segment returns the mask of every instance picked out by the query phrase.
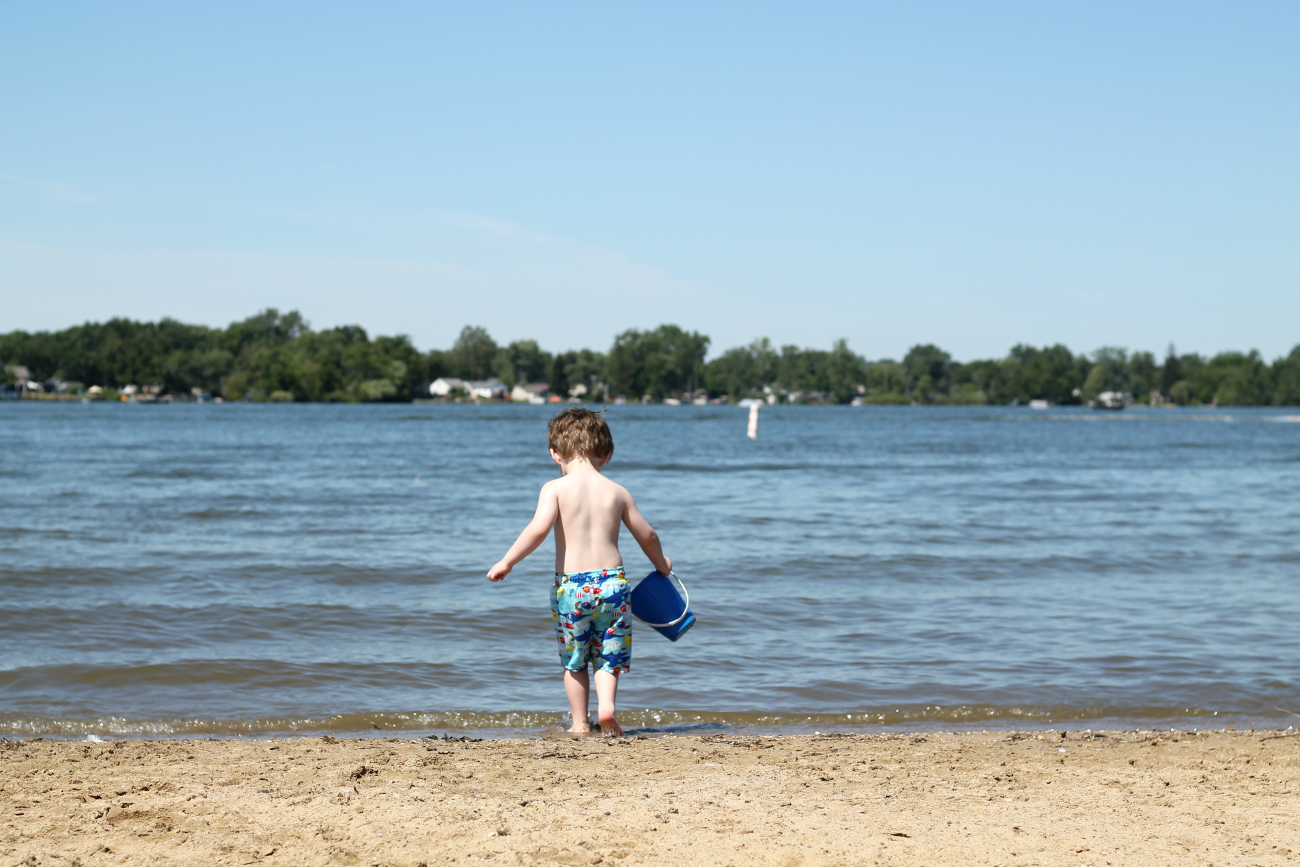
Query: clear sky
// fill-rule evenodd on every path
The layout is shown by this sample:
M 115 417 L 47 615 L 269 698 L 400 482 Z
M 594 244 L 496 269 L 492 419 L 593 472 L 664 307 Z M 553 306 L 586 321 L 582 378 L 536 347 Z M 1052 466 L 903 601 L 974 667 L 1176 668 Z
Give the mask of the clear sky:
M 547 349 L 607 348 L 618 331 L 670 322 L 712 335 L 714 353 L 757 337 L 824 348 L 840 336 L 869 358 L 900 357 L 912 343 L 935 342 L 961 359 L 1002 356 L 1014 342 L 1183 350 L 1259 349 L 1270 359 L 1300 342 L 1300 4 L 1287 3 L 667 3 L 37 3 L 0 4 L 0 330 L 57 328 L 117 316 L 223 325 L 269 306 L 300 309 L 316 328 L 357 323 L 374 333 L 408 333 L 421 349 L 448 346 L 465 323 L 485 325 L 499 342 L 534 336 Z

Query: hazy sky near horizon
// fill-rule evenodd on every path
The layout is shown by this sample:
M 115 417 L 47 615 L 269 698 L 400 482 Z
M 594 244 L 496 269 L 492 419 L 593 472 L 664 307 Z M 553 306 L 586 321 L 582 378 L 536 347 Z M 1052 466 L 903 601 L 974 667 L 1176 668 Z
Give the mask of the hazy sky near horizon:
M 961 359 L 1001 356 L 1014 342 L 1200 351 L 1259 348 L 1269 360 L 1300 342 L 1300 7 L 1294 3 L 299 3 L 10 3 L 0 9 L 0 331 L 50 329 L 118 316 L 223 325 L 267 307 L 297 308 L 318 328 L 357 323 L 374 333 L 409 333 L 419 348 L 448 347 L 464 324 L 483 324 L 499 342 L 532 336 L 548 349 L 607 348 L 618 331 L 670 322 L 711 335 L 713 354 L 756 337 L 822 348 L 841 336 L 868 358 L 900 357 L 912 343 L 935 342 Z

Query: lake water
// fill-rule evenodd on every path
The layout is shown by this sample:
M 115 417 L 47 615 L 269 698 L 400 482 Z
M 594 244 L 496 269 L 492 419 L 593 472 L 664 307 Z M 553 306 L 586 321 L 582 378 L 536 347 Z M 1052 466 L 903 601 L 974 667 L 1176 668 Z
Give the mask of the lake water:
M 606 473 L 633 492 L 689 587 L 698 624 L 676 644 L 639 625 L 618 701 L 625 726 L 650 730 L 848 731 L 887 728 L 1287 727 L 1300 711 L 1300 429 L 1292 410 L 937 408 L 764 407 L 756 442 L 745 438 L 747 410 L 736 407 L 615 406 L 607 413 L 618 449 Z M 499 586 L 482 577 L 531 516 L 539 486 L 556 474 L 545 450 L 545 425 L 554 407 L 502 405 L 88 405 L 0 403 L 0 736 L 432 732 L 520 735 L 559 723 L 567 716 L 548 605 L 554 551 L 549 541 Z M 622 549 L 632 577 L 651 569 L 626 533 Z

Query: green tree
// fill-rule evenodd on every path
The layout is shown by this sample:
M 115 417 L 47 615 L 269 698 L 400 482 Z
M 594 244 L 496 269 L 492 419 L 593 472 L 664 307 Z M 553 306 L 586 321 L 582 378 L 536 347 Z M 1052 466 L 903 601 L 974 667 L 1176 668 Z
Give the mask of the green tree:
M 1200 402 L 1194 390 L 1193 384 L 1204 365 L 1204 359 L 1195 353 L 1178 355 L 1172 342 L 1167 349 L 1166 356 L 1160 370 L 1160 380 L 1162 393 L 1175 403 L 1181 405 Z M 1212 395 L 1205 399 L 1212 399 Z
M 562 398 L 567 398 L 572 387 L 568 374 L 567 365 L 570 360 L 576 361 L 576 353 L 563 353 L 555 356 L 552 363 L 547 382 L 551 393 Z
M 1164 361 L 1160 369 L 1160 391 L 1168 399 L 1172 394 L 1173 386 L 1182 379 L 1181 368 L 1174 344 L 1169 343 Z
M 423 360 L 406 335 L 376 337 L 372 344 L 372 381 L 380 379 L 392 385 L 392 393 L 380 386 L 384 393 L 383 400 L 409 400 L 417 381 L 423 381 L 418 375 L 423 364 Z
M 1213 402 L 1225 405 L 1264 405 L 1272 399 L 1275 388 L 1271 372 L 1255 350 L 1248 353 L 1232 352 L 1220 353 L 1212 358 L 1200 368 L 1193 383 L 1193 389 L 1197 397 L 1204 402 Z
M 570 351 L 557 355 L 551 362 L 550 372 L 546 379 L 546 386 L 552 393 L 563 397 L 576 390 L 581 399 L 599 402 L 604 399 L 606 388 L 603 377 L 606 372 L 606 357 L 590 350 Z M 585 386 L 585 392 L 577 386 Z
M 777 380 L 779 357 L 767 337 L 753 341 L 748 347 L 733 347 L 706 365 L 705 376 L 705 385 L 711 396 L 718 397 L 726 395 L 734 399 L 740 399 L 759 392 L 763 386 L 775 384 Z
M 1014 397 L 1018 393 L 1021 374 L 1020 364 L 1014 357 L 1001 360 L 978 360 L 964 364 L 953 362 L 950 368 L 950 385 L 948 401 L 962 403 L 979 403 L 1002 402 L 1009 395 Z
M 1039 349 L 1023 344 L 1018 344 L 1010 350 L 1009 359 L 1018 363 L 1018 375 L 1014 389 L 1007 397 L 1016 397 L 1022 402 L 1037 399 L 1043 399 L 1059 404 L 1077 403 L 1078 399 L 1072 392 L 1083 384 L 1075 358 L 1068 348 L 1060 344 Z
M 1275 383 L 1275 389 L 1271 401 L 1274 405 L 1283 406 L 1295 406 L 1300 405 L 1300 344 L 1297 344 L 1287 356 L 1276 359 L 1273 366 L 1273 379 Z
M 1195 353 L 1182 354 L 1178 359 L 1178 366 L 1182 376 L 1180 388 L 1177 382 L 1174 387 L 1178 389 L 1179 396 L 1175 396 L 1171 390 L 1171 396 L 1177 403 L 1184 404 L 1207 402 L 1213 398 L 1212 392 L 1203 397 L 1196 392 L 1194 385 L 1198 380 L 1206 362 L 1203 357 Z
M 904 358 L 903 363 L 904 383 L 908 397 L 914 401 L 928 403 L 934 402 L 936 397 L 948 394 L 950 379 L 951 356 L 946 352 L 931 344 L 913 346 Z
M 867 392 L 863 402 L 887 404 L 907 402 L 902 369 L 899 363 L 886 359 L 867 365 L 864 374 L 864 382 Z
M 547 375 L 552 362 L 551 355 L 540 349 L 535 340 L 518 340 L 498 350 L 494 364 L 496 374 L 507 386 L 513 386 L 517 383 L 530 383 L 542 381 Z
M 1128 355 L 1126 349 L 1115 347 L 1102 347 L 1094 352 L 1093 365 L 1086 378 L 1082 387 L 1082 398 L 1084 402 L 1092 401 L 1098 394 L 1108 391 L 1122 393 L 1131 391 L 1131 382 Z
M 847 339 L 838 339 L 826 359 L 825 374 L 828 395 L 831 402 L 841 404 L 848 403 L 858 395 L 858 386 L 865 386 L 865 374 L 866 362 L 848 348 Z
M 309 324 L 298 311 L 290 311 L 281 315 L 277 308 L 267 308 L 254 316 L 239 322 L 233 323 L 223 332 L 222 341 L 225 348 L 237 355 L 250 346 L 275 346 L 282 345 L 311 331 Z
M 422 367 L 424 381 L 431 382 L 439 378 L 452 375 L 450 361 L 448 357 L 449 353 L 443 350 L 432 349 L 424 357 Z
M 1129 360 L 1129 373 L 1130 389 L 1138 401 L 1148 400 L 1152 392 L 1159 393 L 1161 380 L 1153 353 L 1143 351 L 1133 352 Z
M 777 384 L 787 392 L 792 400 L 801 401 L 808 400 L 814 393 L 821 391 L 818 372 L 819 353 L 815 350 L 805 350 L 795 345 L 784 345 L 781 350 L 777 365 Z
M 1105 368 L 1100 365 L 1094 365 L 1088 374 L 1081 389 L 1081 395 L 1084 402 L 1090 403 L 1100 394 L 1108 390 L 1106 385 L 1107 377 Z
M 464 326 L 451 349 L 447 354 L 447 359 L 452 375 L 468 380 L 481 380 L 491 377 L 498 350 L 497 345 L 484 328 L 476 326 Z
M 607 367 L 610 386 L 615 393 L 635 398 L 646 395 L 656 399 L 674 395 L 686 395 L 704 383 L 704 359 L 709 341 L 709 337 L 693 332 L 687 332 L 675 325 L 662 325 L 653 331 L 628 330 L 617 336 L 608 356 Z
M 565 378 L 569 381 L 571 389 L 584 384 L 588 391 L 582 396 L 584 400 L 599 402 L 605 400 L 607 387 L 605 383 L 607 366 L 606 355 L 587 349 L 565 353 Z

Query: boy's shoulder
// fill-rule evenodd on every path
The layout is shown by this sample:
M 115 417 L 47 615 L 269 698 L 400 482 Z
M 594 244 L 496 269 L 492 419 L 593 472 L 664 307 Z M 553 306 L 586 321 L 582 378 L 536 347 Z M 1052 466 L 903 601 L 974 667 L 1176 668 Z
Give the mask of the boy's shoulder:
M 625 488 L 602 474 L 596 474 L 594 477 L 590 476 L 580 479 L 574 476 L 563 476 L 549 481 L 543 485 L 542 492 L 548 491 L 558 493 L 566 488 L 582 486 L 586 487 L 590 486 L 607 490 L 612 490 L 622 496 L 630 496 Z

